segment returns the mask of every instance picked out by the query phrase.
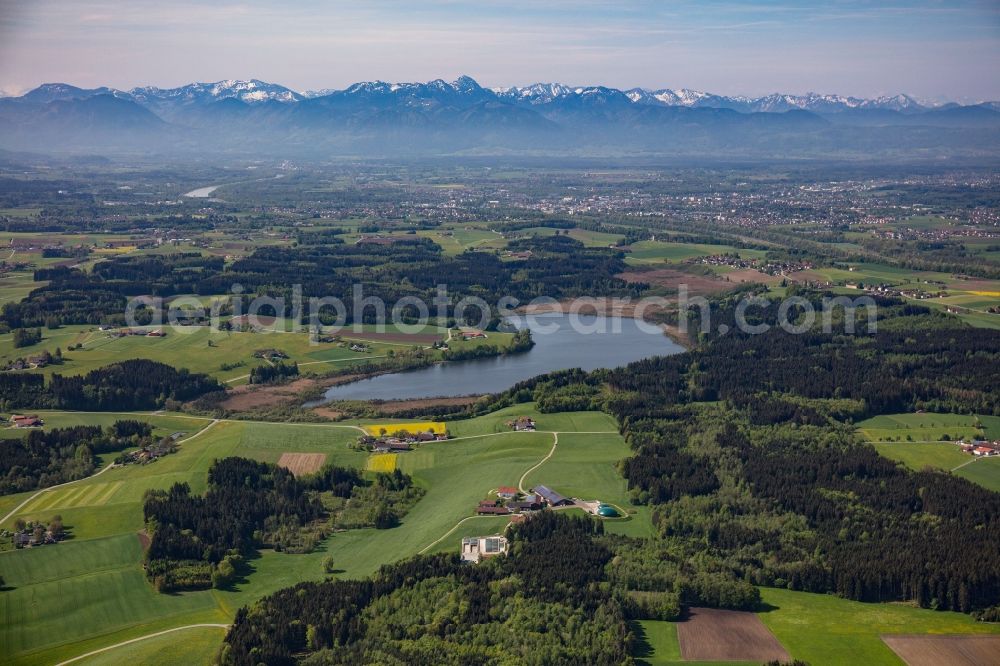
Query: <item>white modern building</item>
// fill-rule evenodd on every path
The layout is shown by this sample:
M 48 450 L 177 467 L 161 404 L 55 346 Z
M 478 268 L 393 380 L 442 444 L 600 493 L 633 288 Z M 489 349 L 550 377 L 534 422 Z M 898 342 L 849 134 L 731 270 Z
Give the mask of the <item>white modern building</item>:
M 461 554 L 463 561 L 477 563 L 482 559 L 508 552 L 509 541 L 506 537 L 499 535 L 492 536 L 468 537 L 462 538 L 462 545 Z

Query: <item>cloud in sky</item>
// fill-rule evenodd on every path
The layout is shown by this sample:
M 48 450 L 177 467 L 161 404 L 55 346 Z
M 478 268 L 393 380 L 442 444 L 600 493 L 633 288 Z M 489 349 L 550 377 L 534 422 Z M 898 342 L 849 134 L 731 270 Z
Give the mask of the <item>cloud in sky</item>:
M 923 0 L 872 2 L 866 0 L 739 2 L 728 0 L 623 0 L 617 3 L 561 0 L 381 0 L 283 3 L 267 0 L 209 2 L 132 0 L 126 3 L 82 0 L 0 0 L 0 88 L 16 93 L 43 82 L 62 81 L 84 86 L 182 85 L 189 82 L 253 77 L 274 81 L 299 90 L 341 87 L 362 79 L 419 80 L 470 74 L 485 85 L 512 85 L 543 81 L 653 87 L 689 87 L 729 94 L 818 91 L 869 96 L 905 92 L 920 96 L 971 99 L 1000 99 L 1000 5 L 991 0 Z

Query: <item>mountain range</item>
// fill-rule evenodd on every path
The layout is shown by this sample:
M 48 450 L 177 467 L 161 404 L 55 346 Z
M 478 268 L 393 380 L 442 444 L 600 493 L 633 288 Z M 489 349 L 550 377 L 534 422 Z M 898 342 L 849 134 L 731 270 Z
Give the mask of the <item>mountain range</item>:
M 425 83 L 359 82 L 345 89 L 301 92 L 257 79 L 196 83 L 176 88 L 140 87 L 125 91 L 106 87 L 86 89 L 62 83 L 47 83 L 21 96 L 0 98 L 0 147 L 23 150 L 127 152 L 132 151 L 190 152 L 195 151 L 361 154 L 440 154 L 460 152 L 561 152 L 599 154 L 637 151 L 660 154 L 851 154 L 863 150 L 893 153 L 934 150 L 972 154 L 994 150 L 1000 130 L 1000 103 L 926 105 L 905 94 L 871 99 L 812 93 L 804 95 L 774 94 L 758 97 L 728 96 L 685 89 L 650 90 L 540 83 L 523 87 L 485 88 L 466 75 L 450 82 L 439 79 Z
M 759 97 L 729 96 L 687 89 L 651 89 L 637 88 L 622 90 L 597 86 L 573 87 L 558 83 L 536 83 L 525 87 L 483 88 L 471 77 L 463 76 L 452 82 L 439 79 L 426 83 L 388 83 L 380 81 L 357 83 L 343 90 L 329 89 L 300 93 L 281 85 L 257 80 L 227 80 L 210 83 L 192 83 L 178 88 L 138 87 L 125 91 L 105 87 L 84 89 L 62 83 L 44 84 L 24 95 L 23 99 L 42 102 L 87 98 L 104 93 L 149 107 L 156 107 L 168 104 L 203 104 L 234 98 L 249 104 L 271 101 L 290 103 L 341 94 L 394 95 L 401 98 L 454 96 L 458 94 L 473 99 L 493 98 L 517 104 L 537 105 L 551 103 L 558 99 L 610 94 L 627 98 L 630 103 L 695 108 L 724 108 L 744 112 L 779 112 L 797 109 L 826 113 L 858 109 L 888 110 L 915 113 L 931 109 L 960 106 L 956 104 L 923 103 L 906 94 L 869 98 L 813 93 L 802 95 L 775 93 Z M 995 109 L 998 103 L 984 102 Z

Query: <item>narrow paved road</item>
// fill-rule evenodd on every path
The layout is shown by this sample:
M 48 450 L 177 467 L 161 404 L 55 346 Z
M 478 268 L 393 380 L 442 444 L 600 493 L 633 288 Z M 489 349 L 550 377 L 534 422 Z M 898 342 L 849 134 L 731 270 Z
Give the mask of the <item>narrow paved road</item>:
M 518 488 L 523 494 L 528 492 L 524 487 L 524 482 L 527 476 L 545 463 L 553 456 L 557 449 L 560 432 L 554 431 L 511 431 L 513 432 L 493 433 L 455 438 L 447 441 L 453 441 L 463 439 L 471 439 L 530 432 L 547 432 L 554 436 L 553 444 L 547 455 L 523 473 L 518 482 Z M 461 525 L 470 520 L 481 518 L 493 518 L 497 516 L 468 516 L 458 521 L 450 530 L 430 544 L 419 551 L 418 554 L 423 554 L 429 550 L 456 531 Z M 562 434 L 619 434 L 618 431 L 562 431 Z M 579 508 L 574 505 L 565 507 L 559 507 L 559 509 L 566 509 Z M 623 516 L 628 514 L 622 509 L 616 506 Z
M 419 551 L 418 554 L 423 554 L 456 531 L 461 525 L 468 521 L 481 518 L 494 518 L 497 516 L 468 516 L 458 521 L 450 530 L 433 542 Z M 523 487 L 523 482 L 527 475 L 536 469 L 549 459 L 555 452 L 558 442 L 558 432 L 552 432 L 554 439 L 553 445 L 548 454 L 524 473 L 519 480 L 519 488 L 522 492 L 526 492 Z M 465 439 L 486 437 L 515 433 L 504 433 L 495 433 L 454 439 Z
M 121 647 L 138 642 L 180 631 L 197 628 L 213 628 L 228 629 L 230 625 L 222 624 L 194 624 L 169 629 L 157 632 L 136 638 L 124 641 L 92 651 L 59 663 L 55 666 L 62 666 Z
M 527 476 L 542 465 L 553 456 L 556 451 L 559 439 L 559 432 L 553 432 L 554 440 L 551 450 L 544 458 L 535 465 L 524 472 L 524 473 L 519 480 L 518 485 L 518 489 L 523 493 L 527 493 L 527 491 L 524 487 L 524 481 Z
M 38 496 L 57 489 L 82 482 L 86 480 L 94 478 L 115 467 L 113 462 L 89 476 L 42 489 L 34 493 L 18 505 L 2 518 L 0 518 L 0 525 L 5 523 Z M 220 420 L 213 420 L 207 426 L 191 436 L 176 443 L 182 444 L 191 440 L 199 436 L 216 424 Z
M 230 625 L 220 624 L 193 624 L 164 630 L 104 647 L 59 663 L 55 666 L 63 666 L 127 645 L 164 635 L 193 628 L 213 628 L 228 629 Z M 553 456 L 557 449 L 560 433 L 553 431 L 538 431 L 551 433 L 554 438 L 553 444 L 548 454 L 522 474 L 519 480 L 519 490 L 526 492 L 523 486 L 524 481 L 527 476 L 546 462 Z M 482 518 L 492 518 L 496 516 L 469 516 L 460 520 L 447 532 L 433 542 L 421 549 L 417 554 L 423 554 L 451 535 L 465 522 Z M 54 486 L 35 493 L 0 521 L 1 524 L 14 515 L 26 504 L 40 494 L 71 483 L 76 483 L 85 479 Z M 221 419 L 212 419 L 211 423 L 194 435 L 181 441 L 188 441 L 202 434 L 217 423 L 224 422 L 242 422 L 237 420 Z M 561 434 L 618 434 L 617 431 L 581 431 L 565 432 Z M 292 424 L 283 424 L 319 427 L 335 427 L 363 429 L 357 426 L 341 426 L 322 424 L 310 424 L 306 423 Z M 471 439 L 510 434 L 516 434 L 510 432 L 469 436 L 453 439 Z M 112 467 L 108 466 L 100 471 L 95 476 Z M 561 507 L 567 509 L 576 507 Z
M 473 520 L 487 518 L 494 518 L 497 516 L 480 516 L 469 516 L 458 521 L 450 530 L 433 542 L 419 551 L 418 554 L 423 554 L 432 548 L 452 534 L 463 524 L 468 521 Z

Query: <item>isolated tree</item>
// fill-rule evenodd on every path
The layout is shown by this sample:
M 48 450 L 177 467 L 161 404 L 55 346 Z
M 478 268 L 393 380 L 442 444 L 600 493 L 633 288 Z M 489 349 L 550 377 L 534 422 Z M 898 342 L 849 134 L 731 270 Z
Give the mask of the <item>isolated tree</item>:
M 64 529 L 63 521 L 61 515 L 55 515 L 51 520 L 48 529 L 52 536 L 57 539 L 63 535 Z

